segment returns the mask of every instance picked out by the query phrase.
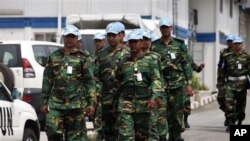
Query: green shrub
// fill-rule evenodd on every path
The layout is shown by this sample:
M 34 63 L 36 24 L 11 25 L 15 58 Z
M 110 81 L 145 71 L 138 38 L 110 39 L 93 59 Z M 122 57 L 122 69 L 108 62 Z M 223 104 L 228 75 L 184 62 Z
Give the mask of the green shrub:
M 195 93 L 200 90 L 209 90 L 209 89 L 206 85 L 201 83 L 200 80 L 200 79 L 197 75 L 193 75 L 192 80 L 192 84 L 191 82 L 192 88 Z

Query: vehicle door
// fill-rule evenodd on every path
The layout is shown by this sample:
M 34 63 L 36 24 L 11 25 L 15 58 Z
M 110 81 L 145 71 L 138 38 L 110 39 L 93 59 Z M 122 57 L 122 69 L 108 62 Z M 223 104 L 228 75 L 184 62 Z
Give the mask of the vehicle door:
M 15 133 L 18 133 L 16 129 L 18 128 L 14 128 L 13 123 L 13 119 L 14 113 L 13 115 L 14 110 L 13 101 L 10 95 L 10 93 L 7 89 L 2 82 L 1 80 L 0 83 L 0 140 L 2 141 L 6 141 L 17 140 L 18 136 L 15 135 Z

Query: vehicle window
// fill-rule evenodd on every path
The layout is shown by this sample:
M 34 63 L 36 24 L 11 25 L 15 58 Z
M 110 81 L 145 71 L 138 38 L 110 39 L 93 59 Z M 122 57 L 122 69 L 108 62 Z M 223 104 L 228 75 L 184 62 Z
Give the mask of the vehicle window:
M 95 51 L 95 48 L 93 42 L 93 35 L 84 35 L 82 39 L 82 42 L 81 49 L 86 50 L 91 53 Z
M 48 57 L 47 53 L 48 55 L 46 48 L 47 50 L 47 45 L 33 45 L 34 56 L 36 61 L 37 61 L 37 64 L 38 62 L 41 66 L 45 66 L 46 64 L 46 62 Z
M 49 51 L 50 54 L 55 51 L 59 49 L 61 47 L 57 46 L 53 46 L 49 45 L 48 47 Z
M 0 100 L 4 100 L 6 101 L 9 99 L 7 97 L 8 93 L 3 85 L 0 83 Z
M 3 65 L 4 64 L 9 67 L 20 67 L 22 66 L 21 57 L 20 45 L 18 44 L 2 44 L 4 45 L 0 45 L 0 61 Z

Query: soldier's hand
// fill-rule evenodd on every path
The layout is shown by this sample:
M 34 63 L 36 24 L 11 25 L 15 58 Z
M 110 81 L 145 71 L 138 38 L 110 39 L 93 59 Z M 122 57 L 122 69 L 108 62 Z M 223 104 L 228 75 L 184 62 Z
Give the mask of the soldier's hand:
M 95 112 L 95 108 L 92 106 L 88 106 L 87 109 L 87 116 L 93 116 Z
M 147 107 L 148 109 L 152 109 L 156 107 L 157 106 L 155 100 L 151 100 L 151 99 L 147 101 Z
M 43 105 L 40 107 L 40 111 L 46 114 L 48 113 L 48 105 Z
M 205 64 L 200 64 L 199 68 L 200 67 L 202 70 L 205 66 Z
M 189 84 L 186 88 L 186 94 L 189 96 L 193 96 L 193 93 L 192 88 Z

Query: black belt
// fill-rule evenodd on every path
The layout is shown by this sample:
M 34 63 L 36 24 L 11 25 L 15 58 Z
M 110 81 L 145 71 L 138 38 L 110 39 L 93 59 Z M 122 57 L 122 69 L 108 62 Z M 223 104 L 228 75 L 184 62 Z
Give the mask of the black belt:
M 120 96 L 126 99 L 143 99 L 148 98 L 152 95 L 149 92 L 149 88 L 145 87 L 124 87 L 122 90 L 122 95 Z

